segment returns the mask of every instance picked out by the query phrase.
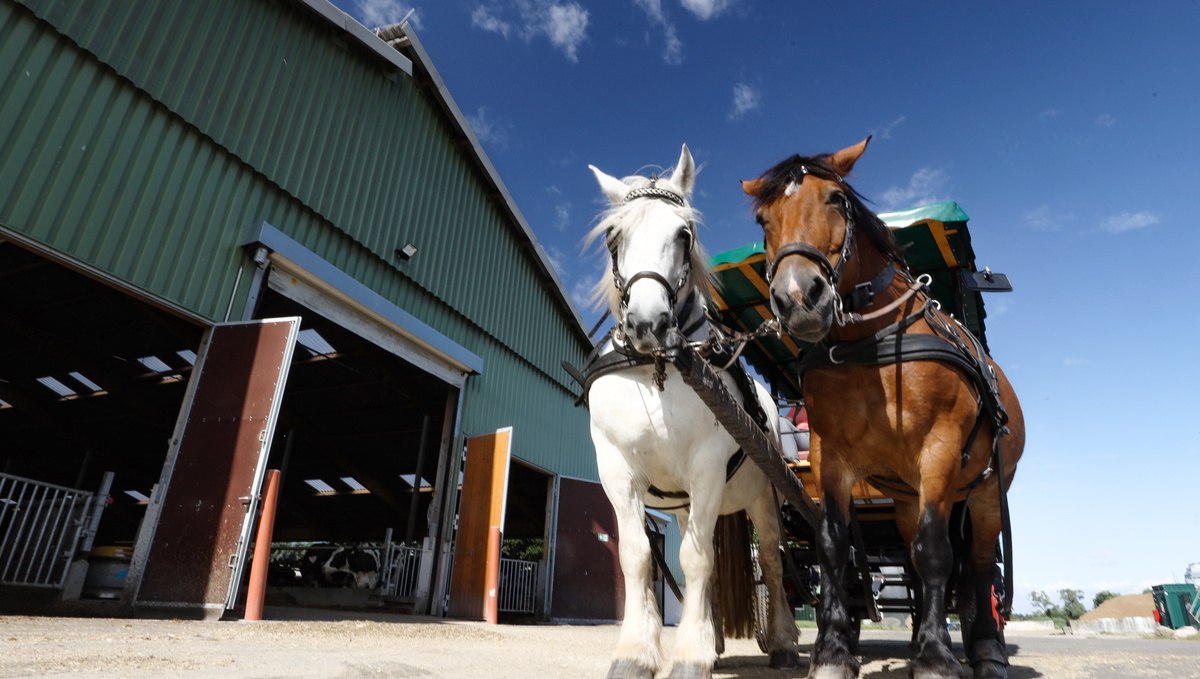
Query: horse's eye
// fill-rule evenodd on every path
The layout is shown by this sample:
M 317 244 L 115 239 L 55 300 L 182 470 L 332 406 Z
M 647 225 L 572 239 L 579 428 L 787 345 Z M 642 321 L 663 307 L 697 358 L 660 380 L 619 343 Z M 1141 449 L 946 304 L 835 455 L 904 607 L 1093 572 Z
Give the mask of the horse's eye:
M 845 200 L 844 192 L 838 191 L 832 191 L 827 198 L 827 204 L 839 206 L 843 205 Z
M 686 228 L 681 229 L 677 235 L 677 239 L 682 247 L 689 251 L 692 243 L 692 235 L 690 229 Z
M 761 213 L 755 213 L 755 220 L 758 225 L 765 228 L 766 224 L 766 221 L 764 217 Z

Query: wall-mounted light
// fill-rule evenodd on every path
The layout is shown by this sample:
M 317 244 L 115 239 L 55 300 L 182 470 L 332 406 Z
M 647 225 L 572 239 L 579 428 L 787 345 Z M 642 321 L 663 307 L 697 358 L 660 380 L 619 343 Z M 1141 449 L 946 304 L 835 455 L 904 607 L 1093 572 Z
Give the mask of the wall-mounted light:
M 395 256 L 400 259 L 406 261 L 412 258 L 417 252 L 417 247 L 409 241 L 402 247 L 395 250 Z

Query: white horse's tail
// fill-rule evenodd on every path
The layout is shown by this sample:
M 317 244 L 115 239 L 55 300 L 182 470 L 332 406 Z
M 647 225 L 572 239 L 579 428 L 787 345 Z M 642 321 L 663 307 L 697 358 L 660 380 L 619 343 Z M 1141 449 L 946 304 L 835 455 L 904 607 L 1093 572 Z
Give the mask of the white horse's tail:
M 713 596 L 716 603 L 714 614 L 719 615 L 720 619 L 716 626 L 726 638 L 755 638 L 754 593 L 755 585 L 754 570 L 751 554 L 751 537 L 746 512 L 740 511 L 733 514 L 719 517 L 715 531 L 715 556 L 713 588 Z

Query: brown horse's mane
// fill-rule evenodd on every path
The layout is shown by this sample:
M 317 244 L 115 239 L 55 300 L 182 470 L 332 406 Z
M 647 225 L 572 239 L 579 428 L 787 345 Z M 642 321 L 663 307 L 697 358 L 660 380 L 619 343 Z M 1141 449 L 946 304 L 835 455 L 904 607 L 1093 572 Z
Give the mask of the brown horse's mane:
M 849 201 L 858 233 L 864 234 L 883 256 L 906 266 L 903 254 L 891 231 L 879 217 L 865 205 L 865 200 L 829 163 L 830 154 L 815 156 L 801 156 L 797 154 L 780 162 L 763 173 L 759 179 L 763 181 L 753 199 L 753 205 L 756 210 L 779 199 L 791 182 L 801 183 L 806 174 L 836 182 L 841 186 Z

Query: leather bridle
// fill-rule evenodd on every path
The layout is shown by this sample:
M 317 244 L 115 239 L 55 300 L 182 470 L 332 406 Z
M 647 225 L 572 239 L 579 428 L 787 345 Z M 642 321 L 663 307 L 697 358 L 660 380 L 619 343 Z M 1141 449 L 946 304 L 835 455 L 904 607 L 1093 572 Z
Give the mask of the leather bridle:
M 686 227 L 688 239 L 684 254 L 684 261 L 678 278 L 673 282 L 657 271 L 647 270 L 640 271 L 625 279 L 619 271 L 618 260 L 618 244 L 610 232 L 607 238 L 607 245 L 611 254 L 614 285 L 620 294 L 620 309 L 622 318 L 617 319 L 619 327 L 627 310 L 633 284 L 640 280 L 651 280 L 662 286 L 666 292 L 673 322 L 679 294 L 685 286 L 690 276 L 691 256 L 695 240 L 695 224 L 687 220 Z M 686 207 L 685 199 L 678 193 L 656 186 L 657 178 L 652 178 L 649 186 L 632 190 L 625 198 L 625 203 L 640 199 L 659 199 L 681 207 Z
M 845 223 L 844 237 L 838 262 L 833 265 L 824 253 L 807 243 L 799 242 L 789 243 L 778 250 L 766 271 L 766 280 L 769 284 L 783 260 L 792 256 L 801 256 L 817 264 L 832 289 L 836 290 L 843 266 L 850 257 L 853 245 L 855 225 L 853 208 L 847 193 L 847 188 L 843 185 L 840 177 L 833 175 L 832 179 L 837 182 L 842 190 L 841 196 Z M 806 165 L 800 167 L 801 176 L 799 180 L 793 175 L 791 181 L 796 184 L 801 183 L 804 175 L 812 174 L 819 176 Z

